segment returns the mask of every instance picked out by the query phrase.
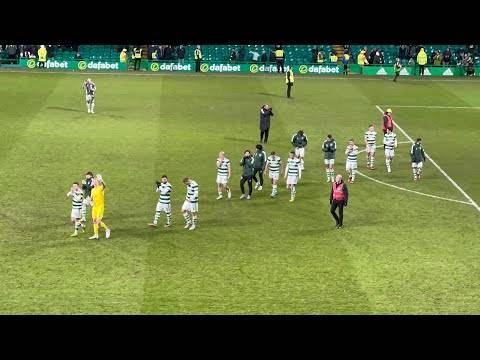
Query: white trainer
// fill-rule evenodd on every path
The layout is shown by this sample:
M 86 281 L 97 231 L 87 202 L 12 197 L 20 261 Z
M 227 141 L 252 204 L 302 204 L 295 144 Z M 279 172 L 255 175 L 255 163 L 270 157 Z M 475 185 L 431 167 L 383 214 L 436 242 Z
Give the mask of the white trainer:
M 242 199 L 246 198 L 246 195 L 244 194 L 243 193 L 240 197 L 240 199 Z
M 98 235 L 94 235 L 90 237 L 88 238 L 90 239 L 99 239 Z
M 191 230 L 195 230 L 196 226 L 194 225 L 193 225 L 189 228 L 190 232 Z
M 217 200 L 219 200 L 223 198 L 223 195 L 219 195 L 216 199 Z
M 106 238 L 109 239 L 110 238 L 111 230 L 110 229 L 106 229 Z
M 263 189 L 263 187 L 261 185 L 258 187 L 258 191 L 264 190 Z
M 232 195 L 231 191 L 228 191 L 228 199 L 231 199 Z
M 191 223 L 187 223 L 184 227 L 186 229 L 188 229 L 191 225 Z

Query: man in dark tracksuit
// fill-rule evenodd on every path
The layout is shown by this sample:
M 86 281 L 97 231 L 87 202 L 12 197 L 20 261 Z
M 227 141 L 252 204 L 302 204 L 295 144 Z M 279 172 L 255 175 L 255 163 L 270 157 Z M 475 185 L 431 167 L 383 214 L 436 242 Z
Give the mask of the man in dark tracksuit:
M 267 156 L 265 151 L 263 151 L 263 147 L 261 144 L 257 144 L 256 147 L 257 150 L 253 156 L 254 162 L 253 168 L 254 167 L 253 179 L 256 183 L 255 188 L 256 189 L 260 191 L 263 187 L 263 181 L 264 183 L 263 175 L 266 165 L 267 160 Z M 258 181 L 256 177 L 257 173 L 258 173 L 260 182 Z
M 247 198 L 247 200 L 250 200 L 252 192 L 252 182 L 254 170 L 253 166 L 254 160 L 249 150 L 246 150 L 242 159 L 239 165 L 243 167 L 242 177 L 240 183 L 241 190 L 242 194 L 240 198 L 241 199 Z M 244 186 L 245 182 L 248 182 L 249 192 L 248 196 L 245 195 L 245 191 Z
M 269 134 L 270 122 L 270 117 L 274 115 L 272 109 L 273 108 L 270 108 L 268 104 L 266 104 L 260 108 L 260 142 L 263 142 L 263 138 L 265 143 L 267 143 Z
M 341 175 L 337 175 L 335 180 L 332 184 L 332 188 L 330 196 L 330 201 L 331 207 L 330 211 L 332 215 L 336 221 L 336 228 L 339 229 L 343 227 L 343 208 L 347 206 L 348 200 L 348 190 L 346 184 L 344 183 Z M 337 217 L 336 210 L 338 206 L 339 213 Z

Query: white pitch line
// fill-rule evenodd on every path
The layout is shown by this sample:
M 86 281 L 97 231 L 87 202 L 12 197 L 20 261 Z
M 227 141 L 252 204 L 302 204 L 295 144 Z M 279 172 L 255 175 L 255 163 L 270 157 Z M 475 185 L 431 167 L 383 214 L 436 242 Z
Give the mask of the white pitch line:
M 447 179 L 470 203 L 472 205 L 480 212 L 480 207 L 461 187 L 442 169 L 426 152 L 425 155 L 426 157 Z M 413 139 L 394 121 L 393 122 L 393 123 L 404 135 L 411 143 L 414 143 Z M 377 104 L 376 106 L 377 110 L 381 113 L 383 114 L 384 112 Z
M 379 105 L 382 106 L 387 106 L 399 108 L 419 108 L 440 109 L 472 109 L 476 110 L 480 109 L 480 106 L 446 106 L 426 105 Z
M 434 195 L 424 193 L 408 189 L 387 183 L 370 177 L 364 174 L 357 170 L 356 172 L 360 175 L 368 179 L 381 184 L 398 189 L 400 190 L 409 192 L 428 197 L 444 200 L 448 201 L 461 203 L 469 205 L 473 205 L 472 203 L 453 199 L 441 197 Z M 410 143 L 410 141 L 401 141 L 403 142 L 398 142 L 398 144 L 403 144 Z M 366 149 L 363 149 L 358 152 L 361 153 L 366 152 Z M 383 146 L 379 145 L 375 148 L 379 148 Z

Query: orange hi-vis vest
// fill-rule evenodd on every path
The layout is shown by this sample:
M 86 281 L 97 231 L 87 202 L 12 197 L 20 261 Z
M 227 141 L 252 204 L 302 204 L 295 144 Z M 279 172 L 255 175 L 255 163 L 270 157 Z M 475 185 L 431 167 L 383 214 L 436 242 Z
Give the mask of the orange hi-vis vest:
M 343 201 L 345 200 L 345 196 L 343 190 L 344 183 L 336 184 L 338 183 L 334 182 L 332 183 L 333 195 L 333 199 L 337 201 Z

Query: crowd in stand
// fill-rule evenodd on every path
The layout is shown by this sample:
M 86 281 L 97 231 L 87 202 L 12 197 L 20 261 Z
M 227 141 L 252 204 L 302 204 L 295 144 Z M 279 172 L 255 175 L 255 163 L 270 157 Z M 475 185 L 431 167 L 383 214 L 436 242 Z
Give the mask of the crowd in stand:
M 13 64 L 17 62 L 19 58 L 37 58 L 40 45 L 0 45 L 0 59 L 4 59 L 3 63 L 8 63 Z M 47 58 L 53 57 L 54 51 L 56 49 L 77 51 L 77 57 L 79 56 L 78 49 L 78 45 L 44 45 L 47 50 Z
M 446 66 L 450 65 L 465 66 L 473 65 L 478 58 L 479 54 L 478 46 L 472 45 L 468 45 L 464 48 L 459 48 L 452 52 L 450 48 L 433 50 L 428 57 L 428 64 L 435 66 Z M 412 59 L 415 59 L 422 45 L 400 45 L 399 49 L 398 56 L 402 62 L 408 62 L 412 63 Z

